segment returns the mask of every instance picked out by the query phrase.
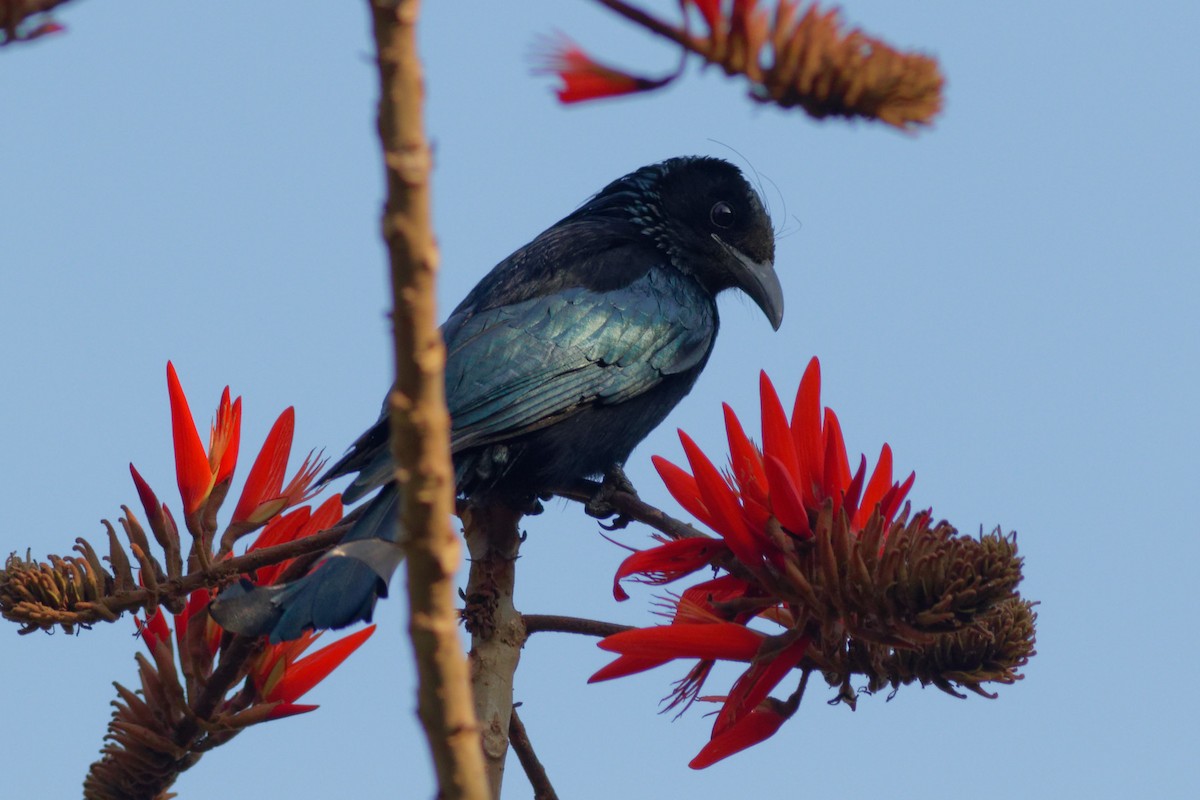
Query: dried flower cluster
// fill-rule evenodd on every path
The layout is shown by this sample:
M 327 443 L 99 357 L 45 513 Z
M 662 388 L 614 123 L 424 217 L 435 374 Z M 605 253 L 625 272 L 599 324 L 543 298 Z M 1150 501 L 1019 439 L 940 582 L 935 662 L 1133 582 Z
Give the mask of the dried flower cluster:
M 920 53 L 903 53 L 855 28 L 846 32 L 836 8 L 824 12 L 813 2 L 802 13 L 800 0 L 779 0 L 773 14 L 760 6 L 758 0 L 681 0 L 685 21 L 679 26 L 666 23 L 620 0 L 602 0 L 604 5 L 722 68 L 728 75 L 748 78 L 753 100 L 786 108 L 799 107 L 817 119 L 831 116 L 876 119 L 905 131 L 931 122 L 941 109 L 943 80 L 936 60 Z M 557 74 L 564 83 L 557 96 L 566 103 L 621 95 L 661 88 L 677 78 L 683 69 L 658 80 L 635 75 L 594 60 L 572 41 L 564 39 L 548 47 L 543 71 Z M 707 28 L 707 35 L 692 34 L 688 25 L 690 8 L 695 10 Z
M 1022 575 L 1014 535 L 962 536 L 946 522 L 933 523 L 928 510 L 913 514 L 904 502 L 915 476 L 893 483 L 891 449 L 885 444 L 869 478 L 864 457 L 852 471 L 836 414 L 820 406 L 819 363 L 813 358 L 801 382 L 790 422 L 769 379 L 761 377 L 763 447 L 753 444 L 728 405 L 725 410 L 731 469 L 723 475 L 688 436 L 680 432 L 691 473 L 657 456 L 654 462 L 673 497 L 721 538 L 678 538 L 628 557 L 617 572 L 613 594 L 624 600 L 623 578 L 661 585 L 712 566 L 720 575 L 687 589 L 668 603 L 669 624 L 617 633 L 600 644 L 619 657 L 592 677 L 603 680 L 646 670 L 679 658 L 699 660 L 673 691 L 667 708 L 686 707 L 699 698 L 721 702 L 710 741 L 691 763 L 700 769 L 771 736 L 797 709 L 811 672 L 819 672 L 836 691 L 835 700 L 855 705 L 854 676 L 866 677 L 866 692 L 918 682 L 962 697 L 956 686 L 990 697 L 983 683 L 1012 683 L 1034 652 L 1036 614 L 1017 591 Z M 703 685 L 717 660 L 741 661 L 748 667 L 724 697 L 700 697 Z M 794 670 L 799 672 L 796 688 L 783 701 L 769 696 Z

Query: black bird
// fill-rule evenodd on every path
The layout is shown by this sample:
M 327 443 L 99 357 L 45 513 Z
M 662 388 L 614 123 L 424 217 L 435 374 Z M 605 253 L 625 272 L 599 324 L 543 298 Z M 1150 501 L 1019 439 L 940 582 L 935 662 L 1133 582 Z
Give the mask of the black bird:
M 753 299 L 777 330 L 783 317 L 783 296 L 773 265 L 775 233 L 759 197 L 735 166 L 714 157 L 679 157 L 641 168 L 609 184 L 584 205 L 499 263 L 462 301 L 441 328 L 447 347 L 446 394 L 452 421 L 451 444 L 460 496 L 528 504 L 547 491 L 584 477 L 618 473 L 631 452 L 691 389 L 712 352 L 719 324 L 715 295 L 727 289 L 739 289 Z M 251 634 L 269 633 L 273 641 L 295 639 L 306 628 L 340 627 L 371 617 L 377 596 L 386 595 L 388 578 L 399 559 L 395 521 L 398 496 L 392 477 L 386 412 L 321 480 L 356 474 L 342 498 L 349 504 L 380 488 L 344 540 L 304 577 L 284 586 L 252 587 L 248 582 L 226 589 L 211 611 L 228 630 Z

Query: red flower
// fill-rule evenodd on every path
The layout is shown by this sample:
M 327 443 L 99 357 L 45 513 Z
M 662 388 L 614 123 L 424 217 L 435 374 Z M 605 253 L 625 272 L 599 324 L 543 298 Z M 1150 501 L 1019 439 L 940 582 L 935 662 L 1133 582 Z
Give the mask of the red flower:
M 631 74 L 596 61 L 589 56 L 575 43 L 563 35 L 545 44 L 541 59 L 544 63 L 539 71 L 558 75 L 564 85 L 556 91 L 560 102 L 571 103 L 600 98 L 617 96 L 655 89 L 667 84 L 674 76 L 663 79 L 651 79 Z
M 294 427 L 294 409 L 290 407 L 283 411 L 273 426 L 250 472 L 232 518 L 233 523 L 261 524 L 286 508 L 303 502 L 312 496 L 312 484 L 325 462 L 310 452 L 290 482 L 284 488 L 283 483 L 292 443 Z
M 323 464 L 311 451 L 286 487 L 284 479 L 293 439 L 294 409 L 287 408 L 276 421 L 254 463 L 226 533 L 229 541 L 219 553 L 228 558 L 236 536 L 262 528 L 249 551 L 285 543 L 329 529 L 342 519 L 341 495 L 332 495 L 314 511 L 302 503 L 313 495 L 312 483 Z M 205 450 L 174 367 L 168 363 L 168 381 L 177 481 L 189 526 L 212 526 L 236 466 L 240 440 L 241 398 L 232 400 L 228 386 L 223 392 Z M 295 702 L 336 668 L 374 632 L 374 625 L 341 639 L 305 657 L 301 657 L 320 636 L 308 632 L 298 640 L 265 647 L 240 667 L 257 690 L 251 697 L 241 691 L 226 699 L 216 713 L 233 713 L 246 722 L 278 718 L 316 709 Z M 182 610 L 174 616 L 174 643 L 162 608 L 146 621 L 134 618 L 139 631 L 160 667 L 177 663 L 189 687 L 211 675 L 214 662 L 228 636 L 206 611 L 212 596 L 206 587 L 192 592 Z M 129 467 L 150 526 L 161 541 L 178 541 L 178 529 L 166 504 L 161 502 L 133 465 Z M 278 580 L 291 561 L 259 568 L 254 576 L 242 576 L 264 586 Z M 211 528 L 204 527 L 195 544 L 207 548 L 213 540 Z M 168 552 L 168 573 L 174 569 Z
M 240 429 L 241 403 L 240 396 L 232 406 L 229 401 L 229 388 L 225 388 L 210 437 L 210 451 L 206 454 L 185 395 L 172 363 L 168 361 L 167 374 L 178 485 L 183 502 L 185 515 L 193 515 L 209 497 L 215 485 L 231 476 L 236 462 Z
M 743 662 L 749 665 L 721 702 L 709 743 L 690 765 L 699 769 L 771 736 L 798 705 L 800 689 L 785 703 L 769 695 L 801 662 L 812 642 L 811 619 L 801 613 L 794 597 L 780 597 L 776 591 L 792 557 L 812 539 L 821 513 L 841 514 L 853 535 L 863 530 L 876 515 L 886 527 L 897 515 L 915 477 L 911 475 L 902 483 L 893 483 L 891 449 L 885 444 L 868 480 L 865 457 L 852 472 L 838 418 L 831 409 L 820 409 L 820 364 L 814 357 L 803 375 L 789 420 L 774 387 L 764 373 L 760 379 L 762 449 L 749 439 L 735 413 L 726 405 L 724 409 L 730 456 L 728 472 L 722 474 L 686 433 L 679 433 L 690 472 L 656 455 L 652 461 L 675 500 L 721 537 L 670 541 L 627 557 L 617 571 L 613 592 L 619 601 L 628 597 L 617 582 L 630 576 L 652 584 L 663 584 L 710 566 L 730 573 L 688 589 L 677 600 L 670 624 L 624 632 L 605 638 L 599 646 L 620 656 L 592 677 L 595 682 L 651 669 L 676 658 L 700 660 L 676 687 L 669 707 L 694 701 L 716 660 Z M 773 635 L 747 626 L 754 618 L 779 626 Z
M 299 657 L 322 635 L 308 630 L 296 640 L 270 645 L 260 654 L 251 667 L 250 676 L 258 692 L 260 702 L 277 704 L 266 719 L 274 719 L 315 710 L 317 705 L 298 705 L 294 702 L 330 674 L 373 634 L 376 626 L 370 625 L 335 642 L 303 658 Z
M 231 402 L 229 387 L 225 387 L 211 428 L 207 453 L 203 445 L 186 397 L 173 365 L 168 361 L 167 373 L 177 480 L 186 518 L 193 517 L 214 498 L 214 491 L 232 480 L 239 452 L 242 405 L 240 396 Z M 288 485 L 283 484 L 292 444 L 294 427 L 294 408 L 288 407 L 277 419 L 255 461 L 230 523 L 248 531 L 255 529 L 289 508 L 304 502 L 312 496 L 314 480 L 326 463 L 314 452 L 310 452 Z M 148 515 L 152 517 L 158 515 L 146 501 L 154 495 L 135 472 L 135 481 Z M 215 499 L 218 504 L 225 498 L 222 490 Z

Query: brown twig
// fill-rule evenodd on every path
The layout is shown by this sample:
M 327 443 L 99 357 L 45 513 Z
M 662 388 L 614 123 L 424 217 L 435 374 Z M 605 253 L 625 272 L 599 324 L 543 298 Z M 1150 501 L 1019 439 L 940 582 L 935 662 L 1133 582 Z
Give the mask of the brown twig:
M 439 782 L 439 798 L 488 798 L 478 727 L 470 694 L 468 666 L 459 646 L 454 578 L 460 558 L 460 542 L 451 525 L 455 491 L 449 446 L 449 419 L 444 394 L 445 348 L 437 326 L 434 288 L 438 256 L 432 230 L 430 194 L 431 152 L 423 131 L 423 76 L 417 48 L 416 26 L 420 0 L 371 0 L 371 7 L 381 87 L 378 121 L 388 195 L 382 221 L 383 236 L 388 249 L 392 282 L 396 382 L 390 398 L 391 445 L 397 480 L 406 496 L 400 512 L 407 535 L 409 626 L 419 673 L 418 712 L 429 742 Z
M 526 633 L 530 635 L 537 632 L 555 632 L 570 633 L 598 637 L 605 637 L 633 628 L 630 626 L 588 619 L 556 615 L 526 614 L 524 617 Z
M 514 706 L 511 711 L 509 727 L 509 736 L 513 750 L 517 755 L 534 791 L 534 800 L 558 800 L 558 796 L 550 782 L 545 770 L 534 751 L 526 730 Z

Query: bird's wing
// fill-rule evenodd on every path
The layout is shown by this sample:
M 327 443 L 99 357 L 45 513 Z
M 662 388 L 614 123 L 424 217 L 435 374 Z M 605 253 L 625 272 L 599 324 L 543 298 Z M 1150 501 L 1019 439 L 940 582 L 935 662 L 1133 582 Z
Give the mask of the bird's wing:
M 705 358 L 717 328 L 712 304 L 691 280 L 673 271 L 651 270 L 628 286 L 607 291 L 573 288 L 472 314 L 464 321 L 448 325 L 447 395 L 452 421 L 452 445 L 455 451 L 516 436 L 548 426 L 590 405 L 618 403 L 649 391 L 667 376 L 690 369 Z

